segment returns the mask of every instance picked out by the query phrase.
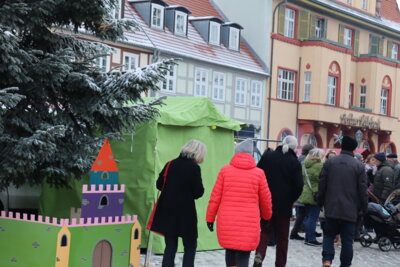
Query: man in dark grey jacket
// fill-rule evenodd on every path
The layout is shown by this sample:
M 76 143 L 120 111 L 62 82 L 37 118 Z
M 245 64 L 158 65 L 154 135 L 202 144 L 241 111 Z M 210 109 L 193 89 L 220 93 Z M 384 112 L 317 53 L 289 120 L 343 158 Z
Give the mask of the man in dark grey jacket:
M 353 255 L 353 242 L 356 226 L 357 216 L 362 212 L 366 212 L 368 203 L 367 190 L 367 179 L 364 168 L 362 163 L 354 158 L 353 152 L 357 147 L 357 141 L 349 136 L 344 136 L 342 142 L 342 149 L 341 154 L 326 161 L 320 175 L 319 186 L 318 204 L 324 207 L 326 220 L 324 232 L 322 258 L 324 267 L 331 266 L 335 253 L 334 246 L 335 235 L 340 234 L 341 238 L 342 246 L 340 258 L 341 262 L 341 267 L 351 266 Z
M 373 189 L 373 193 L 383 204 L 386 199 L 393 190 L 395 186 L 394 181 L 394 172 L 393 168 L 394 166 L 393 162 L 387 159 L 384 152 L 379 152 L 374 155 L 375 160 L 376 159 L 378 170 L 374 178 Z

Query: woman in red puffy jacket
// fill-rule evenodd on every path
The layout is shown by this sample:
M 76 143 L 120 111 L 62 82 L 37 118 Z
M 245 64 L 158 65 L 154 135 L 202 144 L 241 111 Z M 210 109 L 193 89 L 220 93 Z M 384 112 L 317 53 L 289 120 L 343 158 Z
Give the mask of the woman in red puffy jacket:
M 209 201 L 206 218 L 207 224 L 211 232 L 213 229 L 213 224 L 217 216 L 217 234 L 220 245 L 226 249 L 226 266 L 248 267 L 249 262 L 250 252 L 256 249 L 259 242 L 260 234 L 260 219 L 269 220 L 272 215 L 272 209 L 271 196 L 264 172 L 256 166 L 255 160 L 252 156 L 253 144 L 252 140 L 246 140 L 238 145 L 235 150 L 235 154 L 229 165 L 224 166 L 219 173 Z

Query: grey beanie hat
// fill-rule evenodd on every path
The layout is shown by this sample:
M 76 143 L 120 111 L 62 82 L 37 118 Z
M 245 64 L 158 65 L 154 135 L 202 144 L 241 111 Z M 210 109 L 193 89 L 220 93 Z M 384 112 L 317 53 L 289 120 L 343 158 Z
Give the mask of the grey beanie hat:
M 235 150 L 235 154 L 238 153 L 247 153 L 252 155 L 253 153 L 253 141 L 250 139 L 246 139 L 246 140 L 241 142 L 237 144 L 236 143 Z

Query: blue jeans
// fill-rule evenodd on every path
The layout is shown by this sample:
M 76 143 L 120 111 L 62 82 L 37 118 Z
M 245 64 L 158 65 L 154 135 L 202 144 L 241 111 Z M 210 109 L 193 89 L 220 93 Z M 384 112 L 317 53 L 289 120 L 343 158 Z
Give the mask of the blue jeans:
M 340 257 L 341 267 L 347 267 L 351 266 L 353 255 L 353 241 L 356 227 L 356 223 L 337 219 L 326 218 L 324 233 L 322 257 L 323 261 L 333 261 L 335 253 L 334 244 L 335 235 L 340 234 L 342 245 Z
M 306 215 L 304 220 L 305 230 L 305 241 L 308 242 L 312 241 L 316 241 L 316 233 L 315 235 L 316 230 L 316 226 L 320 211 L 320 207 L 316 205 L 312 205 L 306 204 L 305 207 L 305 213 Z

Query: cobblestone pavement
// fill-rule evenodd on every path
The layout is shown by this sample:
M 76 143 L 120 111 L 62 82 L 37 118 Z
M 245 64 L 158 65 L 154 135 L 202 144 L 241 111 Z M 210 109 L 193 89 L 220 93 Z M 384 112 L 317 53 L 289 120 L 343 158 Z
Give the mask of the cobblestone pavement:
M 381 252 L 376 244 L 372 244 L 371 247 L 367 248 L 362 247 L 357 241 L 354 245 L 354 250 L 353 267 L 400 267 L 400 250 L 394 250 L 393 248 L 388 252 Z M 294 241 L 290 240 L 289 247 L 287 267 L 308 267 L 321 266 L 321 247 L 312 247 L 304 245 L 302 241 Z M 195 267 L 226 267 L 224 263 L 224 250 L 216 250 L 214 251 L 197 252 L 196 256 Z M 268 247 L 267 256 L 263 264 L 264 267 L 268 266 L 273 267 L 275 259 L 275 247 Z M 156 255 L 152 257 L 152 267 L 161 267 L 162 255 Z M 337 267 L 341 264 L 339 258 L 340 252 L 340 248 L 336 247 L 336 252 L 333 266 Z M 176 263 L 176 267 L 182 266 L 182 253 L 178 253 L 175 261 Z M 250 262 L 250 267 L 252 266 L 254 256 L 254 252 L 252 252 Z M 144 260 L 144 255 L 142 255 L 142 265 Z

